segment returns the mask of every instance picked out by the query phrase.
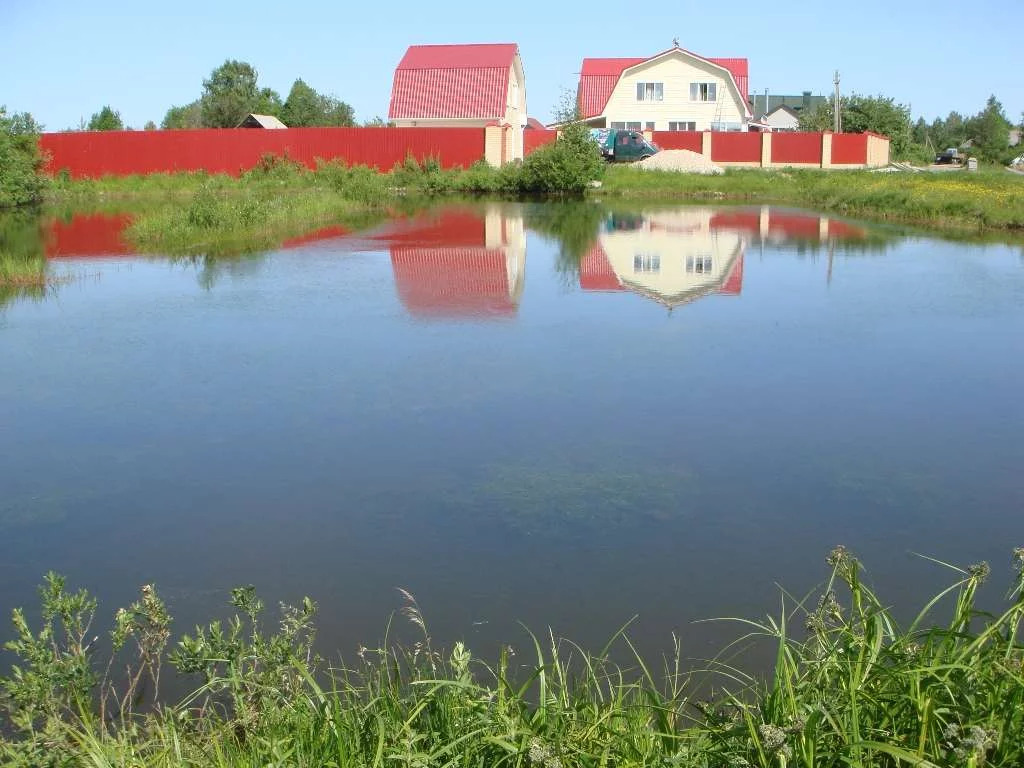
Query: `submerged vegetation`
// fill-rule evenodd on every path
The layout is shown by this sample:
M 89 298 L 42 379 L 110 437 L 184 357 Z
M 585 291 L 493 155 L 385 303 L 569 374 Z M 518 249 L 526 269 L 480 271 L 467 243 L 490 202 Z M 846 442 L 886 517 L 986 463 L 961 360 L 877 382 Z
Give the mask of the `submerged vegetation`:
M 355 664 L 328 667 L 313 649 L 315 606 L 307 597 L 296 607 L 283 606 L 277 632 L 264 629 L 263 606 L 250 587 L 232 591 L 233 619 L 209 624 L 171 643 L 171 617 L 154 587 L 144 586 L 139 602 L 117 611 L 105 642 L 92 637 L 97 604 L 85 591 L 68 592 L 63 579 L 51 573 L 42 588 L 41 627 L 33 628 L 23 610 L 14 611 L 15 638 L 5 646 L 18 658 L 10 676 L 3 679 L 0 755 L 5 765 L 174 766 L 511 766 L 557 768 L 576 766 L 1017 766 L 1024 760 L 1024 648 L 1017 636 L 1024 611 L 1024 548 L 1014 551 L 1016 575 L 1002 613 L 980 612 L 977 594 L 991 571 L 984 563 L 956 571 L 956 581 L 927 603 L 910 623 L 902 627 L 888 605 L 865 584 L 860 563 L 840 546 L 827 558 L 832 571 L 818 594 L 799 600 L 786 596 L 778 618 L 739 622 L 745 633 L 723 656 L 689 672 L 679 639 L 661 667 L 643 661 L 623 631 L 605 648 L 590 654 L 570 642 L 527 634 L 525 660 L 506 648 L 492 664 L 480 660 L 460 641 L 447 651 L 434 645 L 419 607 L 407 592 L 404 613 L 422 634 L 414 645 L 361 649 Z M 741 668 L 735 649 L 756 641 L 775 647 L 775 667 L 765 676 Z M 192 684 L 193 692 L 171 705 L 159 692 L 165 665 Z M 97 659 L 101 644 L 112 654 L 105 665 Z

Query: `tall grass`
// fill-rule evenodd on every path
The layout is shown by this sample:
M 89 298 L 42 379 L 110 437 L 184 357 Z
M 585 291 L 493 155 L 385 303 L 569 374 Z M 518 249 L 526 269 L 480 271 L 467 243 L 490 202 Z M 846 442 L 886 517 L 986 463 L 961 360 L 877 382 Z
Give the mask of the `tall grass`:
M 760 621 L 738 620 L 745 631 L 736 642 L 769 641 L 776 647 L 774 668 L 766 675 L 718 660 L 701 672 L 688 672 L 679 641 L 661 665 L 647 664 L 621 630 L 604 649 L 589 652 L 565 640 L 527 634 L 529 652 L 520 658 L 506 648 L 491 664 L 478 659 L 460 642 L 447 651 L 434 646 L 423 615 L 409 593 L 403 612 L 420 630 L 418 643 L 361 650 L 354 664 L 327 668 L 313 651 L 313 602 L 284 609 L 276 633 L 263 629 L 262 605 L 250 589 L 235 590 L 231 601 L 240 614 L 225 624 L 215 622 L 184 638 L 167 654 L 169 618 L 153 588 L 144 588 L 142 600 L 118 614 L 112 644 L 123 651 L 133 638 L 139 652 L 120 686 L 93 670 L 93 645 L 87 639 L 96 604 L 84 593 L 66 593 L 62 580 L 51 576 L 43 590 L 43 628 L 33 632 L 20 611 L 15 613 L 16 639 L 8 644 L 21 663 L 3 683 L 8 734 L 0 746 L 4 764 L 118 766 L 500 766 L 559 768 L 578 766 L 1013 766 L 1024 764 L 1024 647 L 1017 636 L 1024 607 L 1024 550 L 1014 551 L 1016 575 L 1003 610 L 995 615 L 978 610 L 977 593 L 990 572 L 986 565 L 954 569 L 956 580 L 930 600 L 907 626 L 900 626 L 890 609 L 863 581 L 860 563 L 841 547 L 829 556 L 830 574 L 817 599 L 788 599 L 780 616 Z M 196 679 L 194 692 L 173 706 L 153 700 L 144 683 L 158 680 L 161 661 Z M 613 663 L 613 644 L 626 662 Z
M 972 231 L 997 230 L 1024 233 L 1024 178 L 1001 171 L 942 173 L 874 173 L 869 171 L 775 170 L 728 169 L 722 176 L 702 176 L 662 171 L 642 171 L 636 168 L 617 166 L 609 169 L 599 194 L 603 196 L 662 199 L 726 199 L 796 204 L 825 211 L 946 229 Z

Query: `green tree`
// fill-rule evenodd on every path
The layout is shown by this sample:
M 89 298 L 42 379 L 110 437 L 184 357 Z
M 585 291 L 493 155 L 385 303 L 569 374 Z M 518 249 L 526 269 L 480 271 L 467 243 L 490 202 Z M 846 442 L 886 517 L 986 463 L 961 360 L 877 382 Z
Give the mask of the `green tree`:
M 320 94 L 302 80 L 298 78 L 291 88 L 280 115 L 283 122 L 290 127 L 337 126 L 354 126 L 354 113 L 350 105 L 331 96 Z
M 906 156 L 912 144 L 912 130 L 909 107 L 895 102 L 892 98 L 881 96 L 870 97 L 854 94 L 843 98 L 840 103 L 842 131 L 852 133 L 875 132 L 886 136 L 890 139 L 892 156 L 898 158 Z M 802 111 L 799 119 L 801 129 L 815 131 L 831 130 L 833 126 L 833 107 L 830 101 L 819 105 L 814 111 Z
M 203 127 L 200 101 L 195 101 L 187 105 L 181 106 L 173 106 L 169 108 L 162 122 L 160 127 L 165 130 L 174 129 L 191 129 Z
M 39 202 L 45 189 L 46 180 L 42 173 L 44 159 L 39 149 L 38 140 L 42 128 L 29 113 L 17 113 L 8 115 L 5 107 L 0 106 L 0 208 L 16 206 Z
M 1009 131 L 1011 126 L 1000 103 L 992 94 L 987 100 L 985 108 L 967 121 L 966 130 L 975 151 L 982 159 L 992 162 L 1002 162 L 1008 159 L 1009 151 Z
M 88 124 L 87 129 L 91 131 L 108 131 L 123 130 L 124 126 L 119 112 L 112 109 L 109 105 L 105 105 L 99 112 L 93 114 L 90 119 Z
M 252 113 L 268 115 L 279 116 L 283 107 L 280 96 L 277 92 L 269 88 L 261 88 L 258 93 L 256 101 L 246 113 L 253 112 Z
M 145 123 L 144 128 L 145 131 L 154 131 L 158 128 L 154 121 L 150 120 Z
M 210 128 L 234 128 L 260 103 L 260 93 L 257 85 L 258 73 L 250 64 L 228 59 L 224 64 L 213 70 L 209 78 L 203 81 L 203 94 L 200 100 L 202 126 Z

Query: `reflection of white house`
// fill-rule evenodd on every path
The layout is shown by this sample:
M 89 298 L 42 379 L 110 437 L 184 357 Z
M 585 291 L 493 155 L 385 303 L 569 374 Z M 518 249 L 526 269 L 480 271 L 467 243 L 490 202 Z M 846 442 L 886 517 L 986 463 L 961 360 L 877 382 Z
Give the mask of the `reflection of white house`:
M 708 209 L 691 209 L 682 211 L 660 212 L 627 219 L 611 219 L 605 231 L 600 234 L 597 243 L 581 264 L 581 287 L 585 290 L 628 290 L 648 297 L 670 308 L 688 303 L 711 293 L 739 294 L 742 283 L 742 263 L 746 240 L 742 234 L 734 230 L 719 230 L 713 226 L 714 212 Z
M 751 116 L 748 104 L 748 63 L 746 58 L 715 59 L 705 58 L 676 46 L 649 58 L 588 58 L 583 60 L 577 95 L 580 112 L 589 125 L 596 127 L 665 131 L 745 130 Z
M 523 149 L 522 132 L 527 123 L 526 87 L 523 66 L 516 44 L 469 44 L 465 45 L 410 45 L 395 71 L 388 119 L 398 127 L 484 127 L 492 124 L 510 127 L 511 159 L 521 158 Z

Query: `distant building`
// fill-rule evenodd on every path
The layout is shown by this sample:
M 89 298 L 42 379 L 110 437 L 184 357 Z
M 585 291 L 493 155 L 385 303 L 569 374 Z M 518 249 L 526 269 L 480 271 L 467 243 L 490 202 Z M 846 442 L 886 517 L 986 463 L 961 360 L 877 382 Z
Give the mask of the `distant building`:
M 584 120 L 592 127 L 661 131 L 745 130 L 751 116 L 748 105 L 748 61 L 744 58 L 706 58 L 676 46 L 648 58 L 587 58 L 583 60 L 577 94 L 578 107 Z
M 517 44 L 468 44 L 464 45 L 415 45 L 409 47 L 395 71 L 388 118 L 396 127 L 484 127 L 491 124 L 508 126 L 511 130 L 512 159 L 522 158 L 522 132 L 527 123 L 525 76 Z
M 819 105 L 829 103 L 829 97 L 818 95 L 812 95 L 812 91 L 805 91 L 799 95 L 755 94 L 750 98 L 749 105 L 752 113 L 758 122 L 763 122 L 768 115 L 782 107 L 787 107 L 798 116 L 803 111 L 815 111 Z
M 286 129 L 287 127 L 284 123 L 275 116 L 250 113 L 239 125 L 240 128 L 275 129 Z
M 799 114 L 792 108 L 784 104 L 774 108 L 760 119 L 761 124 L 768 126 L 773 131 L 796 131 L 799 127 Z

